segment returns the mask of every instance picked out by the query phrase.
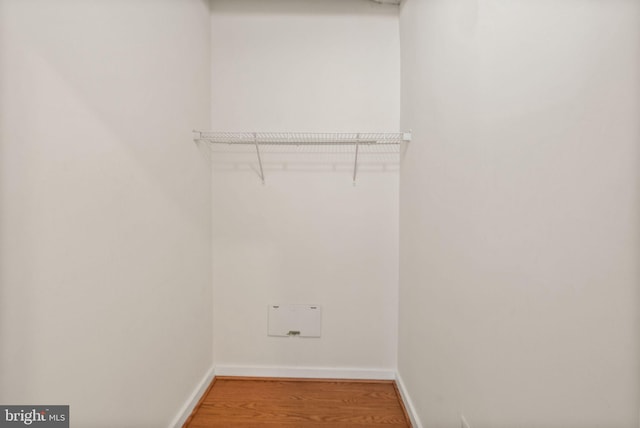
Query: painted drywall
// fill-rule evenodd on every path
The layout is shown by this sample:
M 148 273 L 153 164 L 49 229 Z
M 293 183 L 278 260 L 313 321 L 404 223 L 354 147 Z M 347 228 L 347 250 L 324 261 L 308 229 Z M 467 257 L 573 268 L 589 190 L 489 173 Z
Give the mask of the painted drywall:
M 398 154 L 388 149 L 362 156 L 356 186 L 352 184 L 354 148 L 265 147 L 261 157 L 265 168 L 265 184 L 260 184 L 255 148 L 238 149 L 221 147 L 213 155 L 213 235 L 214 333 L 215 363 L 227 373 L 264 368 L 312 368 L 352 375 L 394 372 L 396 361 L 397 321 L 398 184 Z M 320 132 L 397 131 L 399 122 L 399 36 L 397 7 L 361 0 L 334 1 L 252 0 L 212 1 L 212 127 L 219 131 L 294 131 Z M 275 303 L 321 304 L 323 311 L 321 339 L 267 337 L 267 305 Z
M 412 128 L 414 137 L 401 160 L 400 209 L 400 297 L 399 372 L 425 427 L 460 427 L 462 413 L 471 427 L 637 427 L 639 395 L 638 304 L 640 128 L 640 2 L 630 0 L 590 1 L 405 0 L 401 8 L 402 94 L 401 123 L 404 128 Z
M 0 403 L 5 404 L 69 404 L 72 427 L 167 427 L 211 366 L 210 175 L 209 163 L 191 140 L 191 129 L 210 124 L 209 2 L 198 0 L 110 1 L 39 0 L 0 0 L 0 305 Z

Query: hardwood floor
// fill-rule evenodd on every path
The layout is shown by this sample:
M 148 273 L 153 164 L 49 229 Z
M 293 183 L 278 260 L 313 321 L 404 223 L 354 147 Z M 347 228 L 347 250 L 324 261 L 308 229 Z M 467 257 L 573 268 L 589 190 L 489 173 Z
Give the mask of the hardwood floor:
M 269 426 L 274 427 L 330 427 L 334 428 L 361 427 L 371 427 L 406 428 L 411 426 L 394 381 L 372 381 L 304 379 L 221 377 L 217 376 L 182 428 L 197 428 L 236 427 L 243 428 Z

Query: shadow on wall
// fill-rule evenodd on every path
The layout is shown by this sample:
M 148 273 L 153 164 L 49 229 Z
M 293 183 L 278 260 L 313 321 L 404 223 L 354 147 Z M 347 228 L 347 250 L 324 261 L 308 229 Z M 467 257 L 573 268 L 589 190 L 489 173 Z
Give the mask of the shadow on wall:
M 358 149 L 356 166 L 356 150 L 355 145 L 307 145 L 289 146 L 265 144 L 259 147 L 262 166 L 266 176 L 269 172 L 292 173 L 315 173 L 338 174 L 353 178 L 355 167 L 357 175 L 376 173 L 397 173 L 399 169 L 400 150 L 398 145 L 360 145 Z M 255 146 L 243 145 L 211 144 L 210 149 L 212 167 L 215 172 L 222 173 L 245 173 L 252 170 L 260 179 L 260 164 Z

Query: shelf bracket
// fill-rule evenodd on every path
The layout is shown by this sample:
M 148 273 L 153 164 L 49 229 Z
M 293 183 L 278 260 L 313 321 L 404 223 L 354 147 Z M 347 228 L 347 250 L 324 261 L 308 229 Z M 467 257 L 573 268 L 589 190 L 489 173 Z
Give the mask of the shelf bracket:
M 263 185 L 265 182 L 263 167 L 261 159 L 260 151 L 259 146 L 257 139 L 257 134 L 253 132 L 254 145 L 255 143 L 257 157 L 259 165 L 260 173 L 260 177 Z

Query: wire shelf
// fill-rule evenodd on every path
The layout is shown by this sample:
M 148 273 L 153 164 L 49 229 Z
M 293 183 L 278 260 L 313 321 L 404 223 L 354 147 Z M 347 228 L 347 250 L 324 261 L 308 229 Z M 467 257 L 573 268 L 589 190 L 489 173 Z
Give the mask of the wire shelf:
M 194 131 L 197 135 L 195 140 L 201 142 L 232 144 L 253 144 L 294 145 L 344 145 L 367 144 L 399 144 L 404 141 L 410 141 L 411 137 L 410 133 L 332 133 L 270 132 L 222 132 Z
M 394 145 L 398 146 L 403 142 L 411 141 L 411 134 L 402 132 L 386 133 L 313 133 L 291 132 L 228 132 L 194 131 L 196 135 L 194 140 L 199 143 L 238 145 L 254 145 L 260 170 L 260 178 L 264 184 L 264 174 L 260 146 L 288 146 L 292 145 L 299 146 L 354 146 L 353 181 L 355 185 L 358 167 L 358 157 L 361 146 L 371 147 L 375 146 Z

